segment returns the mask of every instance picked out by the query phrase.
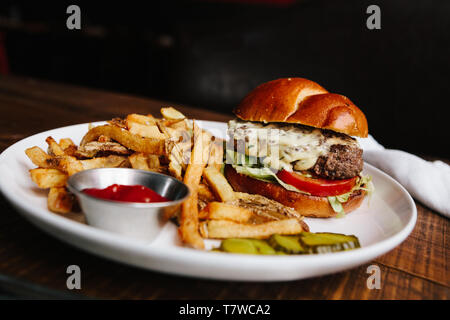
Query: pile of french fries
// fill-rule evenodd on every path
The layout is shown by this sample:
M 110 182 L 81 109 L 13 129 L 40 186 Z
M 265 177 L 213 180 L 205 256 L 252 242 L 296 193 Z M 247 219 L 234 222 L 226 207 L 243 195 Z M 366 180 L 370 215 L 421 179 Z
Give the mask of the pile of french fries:
M 151 115 L 130 114 L 124 119 L 117 118 L 110 121 L 105 125 L 90 127 L 78 146 L 69 138 L 61 139 L 58 143 L 52 136 L 45 139 L 48 146 L 47 152 L 36 146 L 25 150 L 26 154 L 37 168 L 30 170 L 31 179 L 42 189 L 48 189 L 48 209 L 53 212 L 63 214 L 76 210 L 78 206 L 75 197 L 66 189 L 66 183 L 69 176 L 83 170 L 98 168 L 128 167 L 168 174 L 184 182 L 191 189 L 190 197 L 181 205 L 181 209 L 164 218 L 177 220 L 179 225 L 179 236 L 186 245 L 199 249 L 204 249 L 204 238 L 222 239 L 227 238 L 266 238 L 275 233 L 284 234 L 296 234 L 308 228 L 298 213 L 272 200 L 259 196 L 234 192 L 221 170 L 223 165 L 223 141 L 214 137 L 208 132 L 200 128 L 195 121 L 188 121 L 184 115 L 172 107 L 165 107 L 160 109 L 163 118 L 155 118 Z

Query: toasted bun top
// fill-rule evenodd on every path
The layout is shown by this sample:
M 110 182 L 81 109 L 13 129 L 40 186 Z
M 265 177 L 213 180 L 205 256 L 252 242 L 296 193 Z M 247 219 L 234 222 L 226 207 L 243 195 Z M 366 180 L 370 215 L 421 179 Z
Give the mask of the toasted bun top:
M 368 137 L 368 126 L 366 118 L 362 111 L 347 98 L 338 94 L 330 93 L 318 84 L 312 81 L 301 78 L 284 78 L 265 83 L 259 86 L 248 94 L 234 111 L 237 117 L 246 121 L 275 122 L 284 122 L 301 124 L 323 129 L 327 129 L 353 136 Z

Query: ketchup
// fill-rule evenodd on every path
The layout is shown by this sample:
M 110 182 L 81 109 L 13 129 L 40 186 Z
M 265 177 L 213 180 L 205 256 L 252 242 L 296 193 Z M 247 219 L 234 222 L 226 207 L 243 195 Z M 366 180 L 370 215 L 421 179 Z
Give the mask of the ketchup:
M 104 189 L 90 188 L 83 189 L 82 191 L 87 194 L 91 196 L 103 199 L 127 202 L 152 203 L 155 202 L 166 202 L 170 200 L 160 195 L 154 191 L 144 186 L 140 185 L 123 185 L 113 184 Z

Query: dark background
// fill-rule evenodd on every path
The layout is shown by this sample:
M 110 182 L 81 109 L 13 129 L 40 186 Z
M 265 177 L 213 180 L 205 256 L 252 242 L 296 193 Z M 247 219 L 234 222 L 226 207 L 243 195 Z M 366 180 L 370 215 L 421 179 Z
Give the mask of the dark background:
M 140 2 L 121 1 L 117 3 L 85 1 L 47 3 L 42 1 L 24 2 L 1 1 L 0 6 L 0 44 L 6 52 L 8 62 L 3 72 L 158 98 L 227 113 L 252 89 L 260 83 L 282 77 L 303 77 L 316 81 L 331 92 L 344 94 L 363 110 L 369 120 L 369 131 L 385 146 L 420 154 L 450 157 L 447 113 L 450 75 L 450 0 L 404 0 L 366 1 L 362 0 L 254 1 L 190 1 Z M 78 4 L 81 8 L 82 30 L 72 31 L 66 28 L 66 9 L 69 4 Z M 367 30 L 366 25 L 366 9 L 371 3 L 381 6 L 381 30 Z

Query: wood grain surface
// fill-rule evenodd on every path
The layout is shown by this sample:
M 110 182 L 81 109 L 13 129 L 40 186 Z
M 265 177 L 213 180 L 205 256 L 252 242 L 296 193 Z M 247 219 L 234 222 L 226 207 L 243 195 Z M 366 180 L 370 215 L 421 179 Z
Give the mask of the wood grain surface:
M 25 220 L 0 195 L 0 274 L 28 281 L 52 289 L 66 291 L 67 265 L 78 264 L 82 271 L 82 289 L 76 293 L 95 298 L 130 299 L 450 299 L 450 281 L 448 273 L 449 237 L 449 220 L 417 202 L 418 216 L 417 225 L 406 241 L 390 252 L 366 265 L 337 274 L 299 281 L 268 283 L 249 283 L 214 281 L 172 276 L 131 267 L 100 258 L 69 246 L 40 231 Z M 149 113 L 158 114 L 160 106 L 171 103 L 154 100 L 19 77 L 0 77 L 0 108 L 2 115 L 0 119 L 0 152 L 17 141 L 30 135 L 50 129 L 73 124 L 103 120 L 132 113 Z M 219 114 L 204 110 L 172 104 L 176 106 L 190 118 L 223 121 L 230 119 L 231 115 Z M 369 290 L 366 285 L 368 275 L 366 271 L 370 264 L 377 264 L 381 270 L 381 289 Z

